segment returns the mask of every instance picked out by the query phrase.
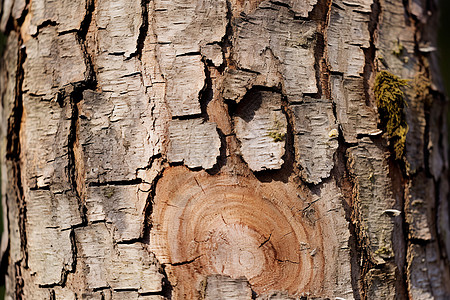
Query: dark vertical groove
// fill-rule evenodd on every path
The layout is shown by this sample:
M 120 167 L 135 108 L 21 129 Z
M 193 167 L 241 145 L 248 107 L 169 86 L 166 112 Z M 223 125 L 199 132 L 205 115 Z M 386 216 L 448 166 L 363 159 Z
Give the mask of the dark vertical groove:
M 222 75 L 229 65 L 233 64 L 232 58 L 232 51 L 233 47 L 232 42 L 233 31 L 232 24 L 232 8 L 230 0 L 226 0 L 226 4 L 227 10 L 226 14 L 227 22 L 225 34 L 222 38 L 221 42 L 220 43 L 222 50 L 223 61 L 221 65 L 217 68 Z
M 21 156 L 21 151 L 20 134 L 23 115 L 23 95 L 22 90 L 24 75 L 23 65 L 26 58 L 26 53 L 25 48 L 21 46 L 23 43 L 19 36 L 18 64 L 17 68 L 15 88 L 15 101 L 11 116 L 8 121 L 7 148 L 6 159 L 12 164 L 12 185 L 15 193 L 15 197 L 19 211 L 19 221 L 18 219 L 21 242 L 21 250 L 24 260 L 24 261 L 15 262 L 15 291 L 16 299 L 23 299 L 23 278 L 21 277 L 22 265 L 27 266 L 27 246 L 26 223 L 26 207 L 22 183 Z
M 137 43 L 136 52 L 131 55 L 130 56 L 130 57 L 137 56 L 138 59 L 141 59 L 142 55 L 142 51 L 144 46 L 144 42 L 147 36 L 149 25 L 149 11 L 148 7 L 149 3 L 149 0 L 141 0 L 142 14 L 142 23 L 139 29 L 139 37 L 138 35 Z
M 315 60 L 314 66 L 316 73 L 316 78 L 318 91 L 317 98 L 322 98 L 331 99 L 330 70 L 328 60 L 327 33 L 329 22 L 329 18 L 331 10 L 331 0 L 324 0 L 318 2 L 310 13 L 308 19 L 314 20 L 317 24 L 317 32 L 315 38 L 314 54 Z
M 208 64 L 205 57 L 202 57 L 202 61 L 204 65 L 204 70 L 205 76 L 204 85 L 202 89 L 200 90 L 199 95 L 199 101 L 201 110 L 201 114 L 204 120 L 204 121 L 208 121 L 209 117 L 207 111 L 207 107 L 209 103 L 213 98 L 213 93 L 212 84 L 211 73 L 208 67 Z
M 375 105 L 373 96 L 370 90 L 370 81 L 373 75 L 373 74 L 377 72 L 375 61 L 376 56 L 375 37 L 375 33 L 378 27 L 379 20 L 381 12 L 381 5 L 379 0 L 374 0 L 371 6 L 372 11 L 370 15 L 370 20 L 368 26 L 370 37 L 369 44 L 369 48 L 362 48 L 364 53 L 365 58 L 365 62 L 363 70 L 363 81 L 366 104 L 369 106 L 373 106 Z
M 15 289 L 14 293 L 15 297 L 15 300 L 20 300 L 24 299 L 23 296 L 24 281 L 22 275 L 22 269 L 21 262 L 17 262 L 16 264 L 15 262 L 15 272 L 14 276 L 15 280 Z
M 79 113 L 78 104 L 83 98 L 83 91 L 90 89 L 95 90 L 97 83 L 93 60 L 91 56 L 87 50 L 86 39 L 92 19 L 93 12 L 95 11 L 95 0 L 88 0 L 86 3 L 86 13 L 81 23 L 80 29 L 76 32 L 76 37 L 83 54 L 86 67 L 87 68 L 84 81 L 73 86 L 73 91 L 69 94 L 70 108 L 72 112 L 68 139 L 68 168 L 67 172 L 69 182 L 73 193 L 78 202 L 80 214 L 83 224 L 87 224 L 86 209 L 83 198 L 80 193 L 77 181 L 78 174 L 77 163 L 75 156 L 76 147 L 78 142 L 79 126 Z

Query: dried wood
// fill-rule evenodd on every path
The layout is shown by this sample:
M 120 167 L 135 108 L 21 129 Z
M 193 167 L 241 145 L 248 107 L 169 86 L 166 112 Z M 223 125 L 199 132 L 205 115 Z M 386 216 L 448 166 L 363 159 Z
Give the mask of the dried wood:
M 247 278 L 254 291 L 259 294 L 282 290 L 292 294 L 308 292 L 317 296 L 338 296 L 347 297 L 352 294 L 348 277 L 349 263 L 346 250 L 332 251 L 330 249 L 346 249 L 348 241 L 347 224 L 342 218 L 344 212 L 339 206 L 338 196 L 329 203 L 330 195 L 336 195 L 336 188 L 329 184 L 322 190 L 323 198 L 295 192 L 295 187 L 277 182 L 263 184 L 253 179 L 244 177 L 224 175 L 213 177 L 204 172 L 193 173 L 183 167 L 176 167 L 165 171 L 157 187 L 152 217 L 153 228 L 150 234 L 150 249 L 161 263 L 165 264 L 168 277 L 174 288 L 174 297 L 195 298 L 205 276 L 216 274 L 223 274 L 235 279 L 241 276 Z M 339 289 L 333 284 L 323 286 L 325 282 L 339 282 Z M 291 276 L 300 273 L 305 276 Z M 316 289 L 319 283 L 322 290 Z M 326 223 L 318 220 L 327 219 Z M 321 240 L 325 236 L 328 241 Z

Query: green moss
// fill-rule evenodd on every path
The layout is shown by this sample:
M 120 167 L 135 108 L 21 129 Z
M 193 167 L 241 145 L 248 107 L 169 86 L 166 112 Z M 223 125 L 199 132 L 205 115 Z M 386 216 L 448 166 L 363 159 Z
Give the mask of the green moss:
M 399 41 L 395 41 L 394 44 L 394 46 L 392 50 L 392 53 L 396 56 L 400 58 L 400 57 L 403 53 L 404 49 L 403 43 L 402 45 Z
M 391 250 L 385 246 L 383 246 L 376 250 L 375 255 L 377 255 L 383 258 L 388 258 L 392 257 L 393 254 Z
M 281 123 L 278 119 L 275 119 L 274 124 L 271 129 L 267 132 L 267 136 L 271 137 L 272 138 L 274 142 L 279 142 L 283 141 L 285 137 L 285 133 L 283 129 L 283 125 Z
M 283 140 L 285 136 L 285 134 L 283 133 L 272 131 L 268 133 L 268 136 L 272 138 L 274 142 L 279 142 L 283 141 Z
M 114 187 L 108 186 L 107 186 L 103 188 L 103 192 L 104 196 L 108 198 L 109 199 L 115 194 L 115 190 Z
M 403 110 L 406 104 L 401 86 L 408 86 L 408 81 L 400 78 L 384 70 L 377 74 L 374 86 L 374 91 L 377 103 L 382 128 L 388 135 L 395 154 L 395 159 L 401 159 L 404 154 L 406 135 L 408 131 L 408 127 Z

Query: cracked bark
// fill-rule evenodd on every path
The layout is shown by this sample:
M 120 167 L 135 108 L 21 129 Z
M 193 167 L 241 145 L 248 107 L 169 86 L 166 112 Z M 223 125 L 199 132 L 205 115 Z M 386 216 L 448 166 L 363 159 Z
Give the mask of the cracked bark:
M 448 167 L 445 109 L 446 101 L 436 65 L 434 33 L 437 8 L 429 1 L 360 0 L 282 1 L 199 0 L 192 2 L 167 1 L 65 0 L 60 2 L 11 0 L 2 2 L 0 27 L 9 37 L 0 68 L 2 198 L 8 230 L 1 247 L 6 275 L 7 299 L 425 299 L 446 299 L 450 296 L 449 275 L 450 239 Z M 405 156 L 396 160 L 387 135 L 380 130 L 373 88 L 375 75 L 383 69 L 410 81 L 410 86 L 404 88 L 408 129 Z

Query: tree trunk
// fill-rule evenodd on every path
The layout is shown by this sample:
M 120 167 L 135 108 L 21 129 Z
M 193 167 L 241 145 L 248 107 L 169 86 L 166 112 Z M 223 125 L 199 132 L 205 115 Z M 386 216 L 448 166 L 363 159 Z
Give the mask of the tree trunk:
M 7 232 L 1 241 L 8 299 L 439 299 L 450 298 L 449 256 L 450 252 L 449 196 L 445 98 L 439 75 L 435 48 L 436 0 L 282 0 L 278 1 L 204 0 L 140 1 L 122 0 L 4 0 L 0 24 L 8 39 L 1 66 L 1 146 L 2 196 Z

